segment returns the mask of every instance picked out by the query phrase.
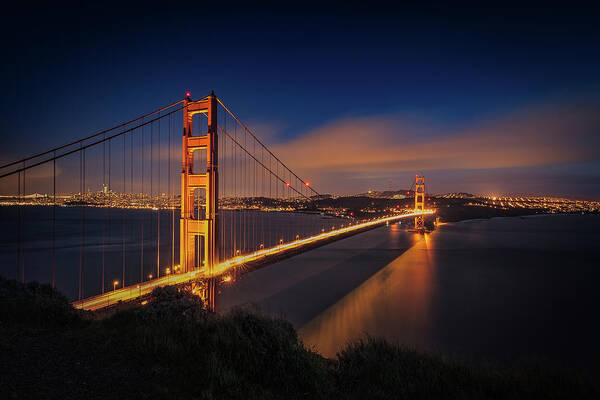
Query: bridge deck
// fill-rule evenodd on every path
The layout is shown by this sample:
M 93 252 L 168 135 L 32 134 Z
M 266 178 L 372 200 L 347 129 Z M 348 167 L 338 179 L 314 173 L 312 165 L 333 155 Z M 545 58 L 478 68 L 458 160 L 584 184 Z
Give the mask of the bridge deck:
M 385 223 L 401 219 L 414 217 L 421 214 L 433 214 L 434 210 L 426 210 L 422 212 L 416 212 L 391 216 L 373 220 L 322 233 L 317 235 L 283 244 L 226 260 L 217 265 L 210 275 L 204 267 L 187 273 L 172 274 L 102 294 L 78 301 L 73 302 L 74 307 L 87 310 L 95 310 L 107 307 L 120 301 L 129 301 L 147 294 L 157 287 L 185 283 L 193 280 L 217 276 L 225 274 L 236 267 L 265 258 L 294 250 L 301 251 L 303 247 L 310 249 L 312 245 L 338 237 L 342 237 L 347 234 Z

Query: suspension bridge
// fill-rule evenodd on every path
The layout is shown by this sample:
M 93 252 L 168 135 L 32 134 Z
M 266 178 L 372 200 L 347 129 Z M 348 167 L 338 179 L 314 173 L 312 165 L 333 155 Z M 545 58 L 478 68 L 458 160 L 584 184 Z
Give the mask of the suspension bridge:
M 48 282 L 71 298 L 76 307 L 93 310 L 144 296 L 158 286 L 202 282 L 192 289 L 205 299 L 209 308 L 215 309 L 219 283 L 284 255 L 308 250 L 317 245 L 400 219 L 414 218 L 416 230 L 424 230 L 424 217 L 435 212 L 425 208 L 424 178 L 417 176 L 415 183 L 415 208 L 371 219 L 360 219 L 345 215 L 330 215 L 315 207 L 315 201 L 323 197 L 310 182 L 300 177 L 266 147 L 250 129 L 214 94 L 195 100 L 187 93 L 185 98 L 132 120 L 73 142 L 0 166 L 1 211 L 6 230 L 1 259 L 3 265 L 14 265 L 17 280 Z

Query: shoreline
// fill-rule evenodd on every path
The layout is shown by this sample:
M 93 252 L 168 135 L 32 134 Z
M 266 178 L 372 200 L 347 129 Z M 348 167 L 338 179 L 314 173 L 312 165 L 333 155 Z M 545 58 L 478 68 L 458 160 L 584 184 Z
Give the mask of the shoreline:
M 493 216 L 485 218 L 475 218 L 456 221 L 448 222 L 443 222 L 443 224 L 466 223 L 476 222 L 489 221 L 495 219 L 531 218 L 551 217 L 566 216 L 585 216 L 600 215 L 600 213 L 594 212 L 579 213 L 574 212 L 572 213 L 549 213 L 529 214 L 510 216 Z

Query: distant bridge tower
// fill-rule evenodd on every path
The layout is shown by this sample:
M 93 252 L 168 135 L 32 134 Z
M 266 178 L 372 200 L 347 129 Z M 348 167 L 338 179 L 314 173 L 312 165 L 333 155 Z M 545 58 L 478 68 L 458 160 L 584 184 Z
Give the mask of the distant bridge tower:
M 219 229 L 218 218 L 218 149 L 217 126 L 217 99 L 213 92 L 207 97 L 197 101 L 192 101 L 188 93 L 184 101 L 183 114 L 183 131 L 182 154 L 180 241 L 180 264 L 184 273 L 197 268 L 205 267 L 207 275 L 212 276 L 212 272 L 219 261 L 218 248 Z M 193 116 L 200 113 L 206 115 L 208 122 L 207 134 L 203 136 L 194 135 L 193 122 Z M 206 151 L 206 173 L 197 173 L 194 168 L 194 155 L 195 151 Z M 209 279 L 206 296 L 207 305 L 210 310 L 215 310 L 216 286 L 215 279 Z M 205 191 L 205 206 L 201 208 L 195 214 L 195 200 L 197 191 Z
M 416 175 L 415 182 L 415 212 L 423 212 L 425 208 L 425 177 L 423 176 Z M 415 218 L 415 230 L 423 232 L 425 228 L 424 223 L 424 215 L 417 215 Z

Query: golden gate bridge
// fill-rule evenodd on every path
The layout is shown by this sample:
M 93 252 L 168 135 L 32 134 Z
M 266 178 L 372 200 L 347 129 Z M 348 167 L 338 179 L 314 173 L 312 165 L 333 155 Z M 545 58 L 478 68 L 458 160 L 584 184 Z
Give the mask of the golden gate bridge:
M 0 185 L 4 204 L 17 207 L 2 207 L 5 220 L 16 233 L 3 252 L 14 259 L 17 279 L 46 281 L 74 297 L 74 306 L 85 309 L 97 309 L 146 295 L 158 286 L 202 282 L 192 289 L 206 300 L 208 308 L 215 310 L 219 283 L 286 255 L 308 250 L 317 245 L 384 224 L 406 218 L 415 218 L 415 229 L 424 230 L 423 217 L 435 211 L 425 209 L 424 177 L 415 177 L 415 209 L 366 220 L 326 217 L 313 204 L 321 196 L 307 180 L 301 178 L 265 146 L 214 93 L 195 101 L 187 92 L 185 98 L 137 118 L 70 143 L 0 166 Z M 183 132 L 181 141 L 175 132 Z

